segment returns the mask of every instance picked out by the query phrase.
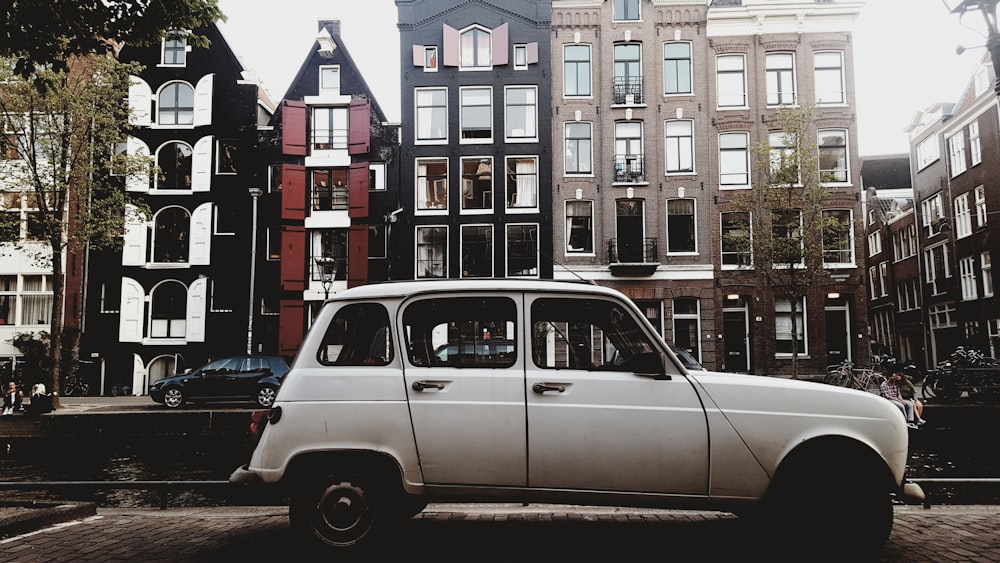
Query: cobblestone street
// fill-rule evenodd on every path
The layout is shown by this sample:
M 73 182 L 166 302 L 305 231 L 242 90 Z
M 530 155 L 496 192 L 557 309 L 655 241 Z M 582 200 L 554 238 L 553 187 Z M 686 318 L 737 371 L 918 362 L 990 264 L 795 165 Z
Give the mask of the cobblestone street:
M 633 555 L 651 561 L 729 561 L 747 558 L 745 530 L 734 517 L 712 513 L 545 506 L 497 505 L 483 509 L 464 505 L 433 505 L 395 537 L 385 551 L 367 560 L 394 560 L 404 555 L 409 560 L 501 562 L 548 561 L 603 562 Z M 100 561 L 143 561 L 147 562 L 311 560 L 290 530 L 285 507 L 228 507 L 189 509 L 99 509 L 96 517 L 74 521 L 0 541 L 5 562 Z M 912 506 L 896 507 L 896 526 L 878 561 L 1000 561 L 1000 506 L 936 506 L 928 510 Z M 844 534 L 850 534 L 850 523 L 845 523 Z M 803 560 L 819 560 L 812 554 Z

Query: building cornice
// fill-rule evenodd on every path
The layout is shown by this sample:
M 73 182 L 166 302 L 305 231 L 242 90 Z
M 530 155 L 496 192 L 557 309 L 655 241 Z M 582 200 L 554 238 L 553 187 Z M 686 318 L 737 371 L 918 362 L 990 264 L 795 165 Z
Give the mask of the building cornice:
M 864 6 L 864 2 L 833 2 L 827 3 L 805 2 L 768 2 L 737 6 L 710 7 L 707 14 L 707 37 L 766 35 L 790 33 L 835 33 L 852 31 L 854 23 Z

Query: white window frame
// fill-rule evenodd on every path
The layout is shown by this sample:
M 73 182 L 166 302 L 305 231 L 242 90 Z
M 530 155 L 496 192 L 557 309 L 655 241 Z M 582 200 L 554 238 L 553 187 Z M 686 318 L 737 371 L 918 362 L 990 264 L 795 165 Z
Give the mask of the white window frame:
M 746 64 L 746 56 L 741 54 L 725 54 L 716 56 L 716 72 L 717 110 L 745 109 L 748 107 L 748 96 Z
M 414 275 L 415 279 L 447 279 L 449 272 L 449 246 L 450 240 L 449 233 L 449 229 L 447 225 L 416 225 L 414 233 L 414 264 L 415 268 Z M 444 229 L 444 245 L 440 275 L 424 275 L 420 270 L 421 263 L 428 260 L 421 260 L 421 248 L 422 248 L 420 235 L 421 231 L 431 229 Z M 430 247 L 430 244 L 425 244 L 424 247 Z M 434 261 L 432 256 L 430 261 Z
M 414 180 L 415 214 L 424 215 L 447 214 L 450 204 L 449 182 L 450 178 L 450 159 L 446 157 L 415 158 L 414 171 Z M 445 167 L 445 174 L 443 179 L 438 178 L 432 179 L 435 198 L 435 203 L 439 194 L 444 193 L 444 202 L 443 207 L 429 206 L 430 200 L 426 200 L 422 203 L 420 199 L 421 195 L 430 195 L 426 171 L 421 175 L 421 166 L 430 163 L 443 163 Z
M 437 46 L 423 46 L 423 53 L 424 62 L 423 67 L 423 72 L 438 72 L 440 65 L 439 55 Z
M 161 41 L 161 59 L 158 66 L 163 67 L 185 67 L 187 54 L 191 50 L 187 42 L 187 38 L 174 33 L 168 32 Z M 167 52 L 173 52 L 179 55 L 180 62 L 167 62 Z M 173 42 L 178 44 L 168 50 L 168 42 Z
M 960 239 L 971 235 L 973 230 L 968 193 L 964 193 L 954 198 L 953 204 L 954 208 L 955 234 L 956 239 Z
M 967 301 L 978 299 L 978 293 L 977 282 L 975 272 L 975 257 L 965 257 L 959 260 L 959 267 L 960 281 L 962 300 Z
M 537 213 L 539 209 L 539 203 L 541 191 L 540 179 L 541 179 L 540 161 L 537 155 L 511 155 L 504 158 L 504 179 L 503 194 L 506 213 Z M 531 161 L 534 168 L 533 175 L 534 191 L 532 201 L 527 205 L 523 205 L 520 199 L 521 190 L 520 186 L 516 186 L 521 175 L 522 171 L 517 170 L 518 163 Z M 513 181 L 517 192 L 512 200 L 510 192 L 511 187 L 507 184 Z M 533 172 L 523 172 L 526 177 Z M 511 164 L 515 166 L 511 170 Z
M 596 241 L 594 223 L 594 200 L 565 200 L 564 205 L 565 235 L 564 254 L 574 256 L 596 256 Z M 573 225 L 572 219 L 578 217 L 587 217 L 589 220 L 589 236 L 590 250 L 588 251 L 585 246 L 578 249 L 569 244 L 573 238 L 574 230 L 579 229 Z M 584 205 L 589 206 L 589 215 L 570 215 L 569 210 L 571 206 L 579 206 Z
M 980 254 L 980 263 L 983 282 L 983 297 L 992 297 L 994 294 L 994 290 L 991 265 L 991 256 L 989 251 L 985 251 Z
M 613 16 L 613 21 L 620 22 L 630 22 L 641 21 L 641 4 L 640 0 L 613 0 L 612 8 Z M 621 16 L 632 15 L 628 13 L 630 8 L 634 8 L 636 12 L 635 17 L 623 17 Z M 619 7 L 619 3 L 626 13 L 622 14 L 618 14 Z
M 838 218 L 845 216 L 843 224 L 846 226 L 846 248 L 830 249 L 840 256 L 846 254 L 849 260 L 845 261 L 827 261 L 825 251 L 823 261 L 824 267 L 833 268 L 853 267 L 856 263 L 856 257 L 855 255 L 853 210 L 849 209 L 840 208 L 838 209 L 826 209 L 821 212 L 825 219 L 829 215 L 836 213 Z M 879 253 L 882 249 L 881 233 L 877 230 L 874 234 L 878 235 L 876 239 L 876 243 Z
M 592 122 L 576 121 L 564 123 L 564 176 L 585 177 L 593 177 L 594 173 L 593 148 L 593 126 Z M 586 127 L 588 133 L 586 137 L 570 137 L 570 129 L 579 126 Z M 569 170 L 568 162 L 574 162 L 574 167 L 579 165 L 575 163 L 581 161 L 586 158 L 586 165 L 590 168 L 587 170 Z M 575 146 L 577 156 L 576 161 L 568 156 L 570 151 L 571 143 Z M 586 152 L 579 149 L 582 142 L 586 142 Z
M 495 226 L 487 223 L 470 223 L 460 225 L 460 252 L 461 268 L 460 273 L 462 278 L 479 279 L 494 277 L 495 271 Z M 467 276 L 465 268 L 465 252 L 466 234 L 465 230 L 468 228 L 484 228 L 488 228 L 489 246 L 490 251 L 489 256 L 489 274 L 481 276 Z
M 449 140 L 448 89 L 444 87 L 429 87 L 425 88 L 415 88 L 414 93 L 414 144 L 419 145 L 437 145 L 448 144 Z M 421 97 L 424 93 L 432 95 L 444 93 L 444 105 L 435 105 L 431 102 L 421 107 Z M 430 126 L 434 123 L 434 116 L 443 117 L 442 137 L 431 136 Z M 426 114 L 429 120 L 427 124 L 428 136 L 421 137 L 421 114 Z
M 719 190 L 749 189 L 751 169 L 750 156 L 750 136 L 748 132 L 728 132 L 719 134 Z M 727 165 L 725 155 L 729 154 L 737 156 L 742 155 L 743 169 L 729 171 Z M 739 137 L 744 142 L 740 145 L 725 146 L 724 140 L 735 140 Z M 739 183 L 725 180 L 727 176 L 742 176 L 743 181 Z M 729 164 L 736 164 L 735 160 Z
M 940 158 L 940 147 L 937 133 L 919 142 L 916 147 L 916 156 L 918 171 L 928 166 Z
M 822 129 L 817 131 L 817 148 L 819 152 L 818 157 L 821 176 L 824 171 L 830 173 L 835 177 L 831 180 L 823 182 L 826 185 L 832 185 L 845 186 L 851 184 L 850 147 L 849 131 L 846 129 Z M 822 165 L 824 153 L 832 153 L 834 150 L 839 151 L 843 150 L 843 160 L 842 167 L 839 163 L 835 168 L 823 170 Z M 843 145 L 828 145 L 824 147 L 823 143 L 826 139 L 839 137 L 843 138 Z
M 975 188 L 974 192 L 976 215 L 977 218 L 976 227 L 980 229 L 985 228 L 988 223 L 988 216 L 987 205 L 985 195 L 985 189 L 983 185 L 981 185 Z
M 592 46 L 589 44 L 580 44 L 574 43 L 563 45 L 563 97 L 576 99 L 583 98 L 591 98 L 593 94 L 592 57 Z M 586 92 L 582 93 L 578 92 L 578 86 L 583 86 L 579 77 L 579 72 L 572 73 L 576 80 L 574 87 L 570 89 L 570 64 L 577 71 L 582 68 L 586 68 Z M 567 50 L 572 49 L 586 49 L 587 54 L 586 63 L 582 60 L 571 60 L 567 59 Z
M 697 198 L 668 198 L 665 203 L 665 214 L 666 218 L 665 227 L 666 249 L 666 255 L 675 256 L 689 256 L 698 255 L 698 243 Z M 670 201 L 681 201 L 690 202 L 691 206 L 691 212 L 690 219 L 693 232 L 693 249 L 680 251 L 671 251 L 670 238 Z
M 968 128 L 970 145 L 970 151 L 971 165 L 974 166 L 981 164 L 982 160 L 982 147 L 979 129 L 979 124 L 976 120 L 969 124 Z
M 462 144 L 489 144 L 493 142 L 493 88 L 490 86 L 468 86 L 459 88 L 459 142 Z M 480 109 L 484 107 L 487 108 L 488 121 L 489 125 L 487 137 L 466 137 L 466 110 Z M 466 104 L 466 95 L 482 94 L 484 92 L 488 93 L 488 103 L 484 104 L 480 102 L 473 104 Z M 481 129 L 469 129 L 469 131 L 481 131 Z
M 461 30 L 458 35 L 459 44 L 458 45 L 459 71 L 488 71 L 493 69 L 493 43 L 492 30 L 480 25 L 472 25 Z M 468 52 L 462 48 L 465 36 L 479 32 L 485 34 L 487 38 L 486 45 L 489 51 L 484 54 L 480 52 L 479 46 L 473 45 L 472 51 Z M 485 56 L 486 61 L 482 61 L 478 59 Z M 471 54 L 471 61 L 469 57 Z
M 319 92 L 325 94 L 340 95 L 341 89 L 341 78 L 340 65 L 321 65 L 318 69 Z M 331 80 L 335 76 L 335 83 Z
M 878 230 L 868 235 L 868 251 L 870 256 L 876 255 L 882 252 L 881 238 L 881 234 Z
M 693 94 L 693 54 L 692 43 L 688 41 L 663 42 L 663 75 L 664 79 L 663 88 L 663 92 L 664 96 L 689 96 Z M 668 58 L 667 49 L 672 46 L 684 46 L 687 50 L 687 57 L 672 57 Z M 668 85 L 667 81 L 669 77 L 674 77 L 677 84 L 676 91 L 669 91 Z M 680 85 L 686 79 L 687 88 L 685 91 Z M 683 61 L 686 61 L 686 74 L 683 68 L 684 64 Z
M 534 85 L 509 85 L 504 87 L 504 135 L 506 143 L 513 143 L 538 142 L 539 128 L 539 110 L 538 87 Z M 512 129 L 513 121 L 512 112 L 517 108 L 525 108 L 524 120 L 523 124 L 525 128 L 523 134 L 519 135 L 511 134 L 518 130 Z M 512 91 L 524 91 L 528 93 L 528 101 L 521 103 L 512 103 L 511 98 Z
M 512 278 L 540 278 L 540 247 L 537 237 L 539 233 L 539 223 L 509 223 L 505 225 L 504 235 L 505 233 L 504 244 L 504 269 L 505 277 Z M 510 229 L 513 227 L 526 227 L 524 226 L 536 228 L 535 253 L 535 274 L 515 275 L 510 273 Z
M 797 104 L 795 52 L 774 52 L 765 54 L 766 101 L 767 107 L 792 106 Z M 786 82 L 791 83 L 786 86 Z
M 528 58 L 528 45 L 523 43 L 513 44 L 513 66 L 514 70 L 527 70 L 529 67 Z
M 949 166 L 951 178 L 963 173 L 967 170 L 965 147 L 964 130 L 947 138 L 947 143 L 949 154 Z
M 945 218 L 943 207 L 943 195 L 939 192 L 925 199 L 921 203 L 921 219 L 922 225 L 927 231 L 927 236 L 935 236 L 939 231 L 934 229 L 934 225 Z
M 695 155 L 694 121 L 689 119 L 677 119 L 664 121 L 664 133 L 665 137 L 664 148 L 665 153 L 664 158 L 665 175 L 669 176 L 676 175 L 692 175 L 696 174 L 695 164 L 696 160 Z M 687 131 L 677 131 L 679 124 L 686 124 Z M 676 168 L 670 169 L 672 160 L 676 161 Z M 685 157 L 690 166 L 685 168 L 683 164 Z M 684 142 L 686 138 L 686 147 Z
M 753 268 L 753 220 L 751 212 L 735 211 L 725 211 L 720 213 L 720 261 L 721 269 L 726 270 L 733 270 L 743 268 Z M 742 260 L 738 259 L 744 253 L 740 251 L 726 251 L 724 247 L 725 243 L 726 217 L 739 215 L 737 214 L 747 214 L 747 220 L 746 228 L 749 232 L 746 235 L 750 238 L 749 245 L 749 249 L 746 253 L 746 261 L 745 265 L 741 265 Z M 725 259 L 729 256 L 736 256 L 738 264 L 727 264 Z
M 844 51 L 817 51 L 814 55 L 814 66 L 813 73 L 816 95 L 816 106 L 838 106 L 847 104 L 847 94 L 845 84 Z M 827 85 L 831 87 L 821 92 L 821 88 Z M 824 97 L 826 93 L 832 94 Z
M 805 297 L 801 297 L 796 312 L 800 322 L 796 322 L 796 330 L 801 331 L 802 349 L 797 352 L 800 359 L 809 357 L 809 341 L 808 318 L 806 306 L 807 302 Z M 776 347 L 779 340 L 778 319 L 782 316 L 787 316 L 789 320 L 789 329 L 790 331 L 791 305 L 788 297 L 782 296 L 776 296 L 774 305 L 775 323 L 775 339 Z M 787 352 L 779 352 L 775 351 L 775 358 L 791 358 L 793 353 Z M 783 303 L 788 307 L 787 311 L 782 307 L 780 310 L 778 305 Z M 790 342 L 792 339 L 783 339 Z M 791 335 L 793 339 L 797 335 Z

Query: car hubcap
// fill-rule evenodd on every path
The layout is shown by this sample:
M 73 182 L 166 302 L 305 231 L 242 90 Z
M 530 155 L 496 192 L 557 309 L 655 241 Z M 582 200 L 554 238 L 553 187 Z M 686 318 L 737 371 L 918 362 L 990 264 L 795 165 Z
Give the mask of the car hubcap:
M 346 482 L 330 485 L 321 495 L 318 504 L 319 523 L 326 529 L 322 534 L 324 538 L 333 543 L 344 545 L 354 544 L 365 536 L 370 528 L 373 520 L 373 512 L 362 490 Z
M 267 387 L 260 389 L 258 396 L 258 402 L 261 406 L 266 407 L 270 407 L 273 403 L 276 395 L 276 391 L 273 388 Z
M 182 395 L 179 390 L 173 389 L 169 389 L 165 394 L 164 399 L 164 403 L 169 407 L 176 407 L 181 405 L 182 399 Z

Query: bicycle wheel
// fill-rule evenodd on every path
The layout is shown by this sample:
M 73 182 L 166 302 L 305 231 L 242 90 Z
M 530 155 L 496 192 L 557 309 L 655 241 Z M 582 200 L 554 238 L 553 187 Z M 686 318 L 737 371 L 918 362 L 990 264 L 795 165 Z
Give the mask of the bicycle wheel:
M 921 394 L 924 399 L 928 400 L 936 398 L 936 394 L 934 390 L 934 386 L 938 377 L 936 373 L 931 372 L 925 375 L 921 388 Z
M 953 374 L 948 376 L 936 378 L 933 384 L 933 392 L 936 397 L 946 401 L 956 401 L 961 395 L 961 390 L 958 386 Z
M 867 379 L 864 389 L 866 391 L 877 395 L 881 395 L 881 384 L 884 378 L 881 374 L 873 374 Z

